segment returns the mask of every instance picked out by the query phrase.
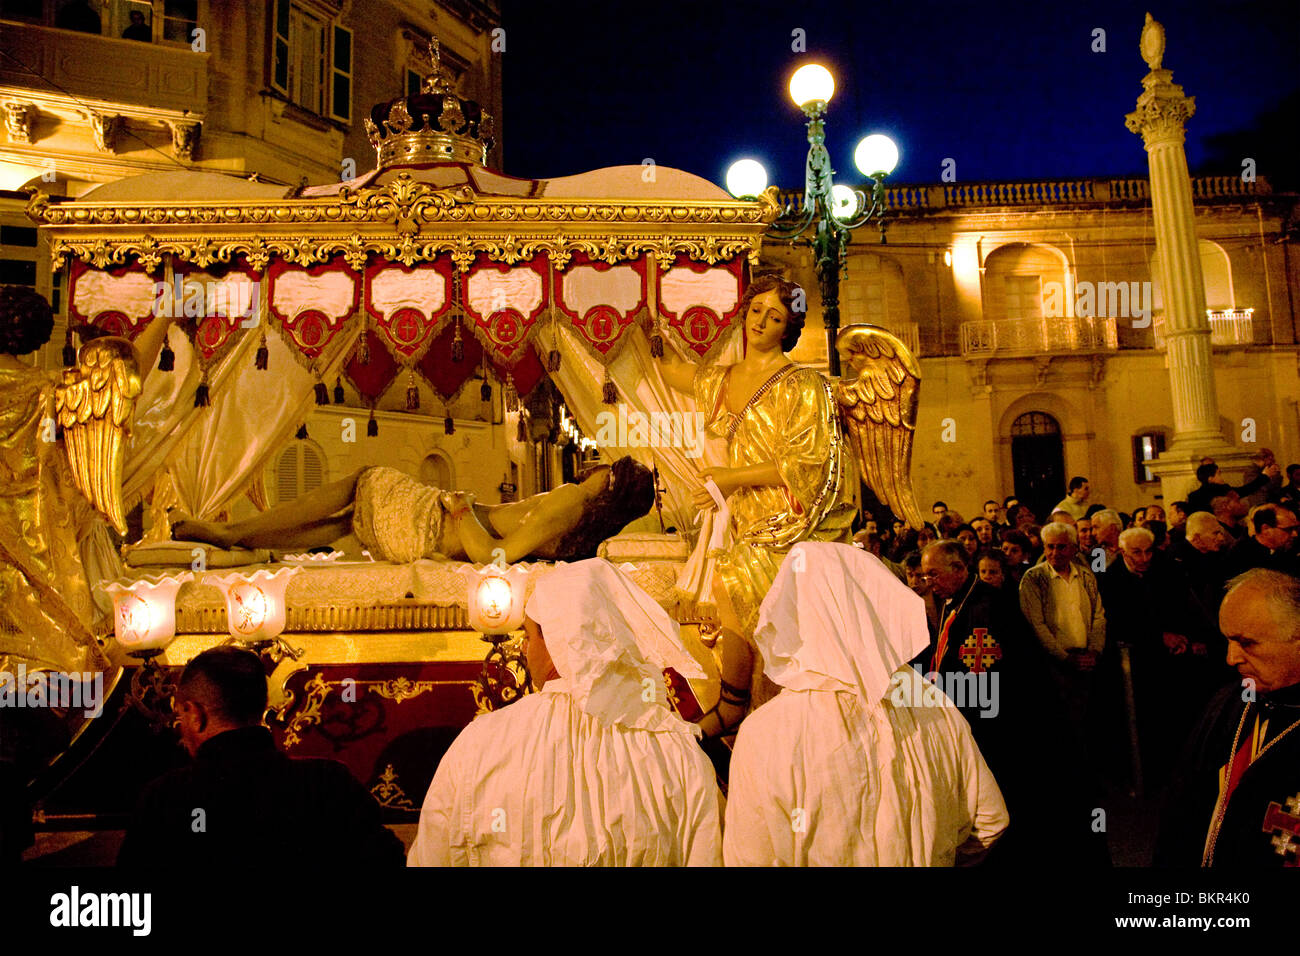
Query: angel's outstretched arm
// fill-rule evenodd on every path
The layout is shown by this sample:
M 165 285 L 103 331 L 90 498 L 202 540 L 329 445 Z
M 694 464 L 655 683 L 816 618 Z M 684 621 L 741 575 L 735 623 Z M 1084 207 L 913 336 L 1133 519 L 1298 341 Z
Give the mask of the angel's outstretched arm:
M 696 367 L 680 358 L 671 347 L 665 347 L 663 356 L 659 361 L 659 368 L 665 382 L 676 391 L 689 395 L 693 394 Z

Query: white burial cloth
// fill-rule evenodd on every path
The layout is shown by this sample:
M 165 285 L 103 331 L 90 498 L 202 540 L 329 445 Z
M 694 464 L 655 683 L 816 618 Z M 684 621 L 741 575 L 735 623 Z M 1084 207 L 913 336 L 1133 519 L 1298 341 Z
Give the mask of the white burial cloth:
M 721 799 L 711 764 L 694 740 L 698 729 L 677 717 L 668 707 L 662 669 L 669 665 L 688 678 L 704 674 L 682 644 L 675 623 L 647 593 L 605 560 L 595 559 L 557 567 L 538 581 L 525 613 L 539 624 L 559 677 L 505 709 L 478 717 L 454 741 L 440 763 L 423 804 L 417 837 L 408 855 L 408 865 L 721 865 Z
M 724 836 L 726 865 L 948 865 L 981 855 L 1009 824 L 1002 796 L 971 735 L 969 725 L 944 694 L 905 664 L 929 644 L 924 603 L 874 556 L 845 544 L 804 542 L 791 549 L 761 607 L 755 641 L 764 659 L 765 673 L 784 689 L 742 723 L 732 759 Z

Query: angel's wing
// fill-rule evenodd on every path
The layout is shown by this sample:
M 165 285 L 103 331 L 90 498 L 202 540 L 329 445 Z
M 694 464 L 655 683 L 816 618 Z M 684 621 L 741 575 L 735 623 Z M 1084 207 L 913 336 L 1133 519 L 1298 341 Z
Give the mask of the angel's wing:
M 63 430 L 65 446 L 76 486 L 122 535 L 127 531 L 121 492 L 125 439 L 129 431 L 136 400 L 143 387 L 134 348 L 128 339 L 108 336 L 95 339 L 81 348 L 76 366 L 63 370 L 63 385 L 55 387 L 56 419 Z
M 883 328 L 862 324 L 845 326 L 837 336 L 836 345 L 845 373 L 835 389 L 841 420 L 866 482 L 881 501 L 916 530 L 922 527 L 923 519 L 915 501 L 910 476 L 911 454 L 919 401 L 920 366 L 901 340 Z

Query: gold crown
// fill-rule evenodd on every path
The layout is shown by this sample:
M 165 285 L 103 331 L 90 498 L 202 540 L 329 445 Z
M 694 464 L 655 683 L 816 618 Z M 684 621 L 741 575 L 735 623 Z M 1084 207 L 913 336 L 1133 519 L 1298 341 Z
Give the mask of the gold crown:
M 484 165 L 489 151 L 495 143 L 492 116 L 473 100 L 460 97 L 454 90 L 454 78 L 441 62 L 439 41 L 434 37 L 430 42 L 431 71 L 423 80 L 420 92 L 374 106 L 363 124 L 371 144 L 376 148 L 378 168 L 399 164 L 458 161 Z

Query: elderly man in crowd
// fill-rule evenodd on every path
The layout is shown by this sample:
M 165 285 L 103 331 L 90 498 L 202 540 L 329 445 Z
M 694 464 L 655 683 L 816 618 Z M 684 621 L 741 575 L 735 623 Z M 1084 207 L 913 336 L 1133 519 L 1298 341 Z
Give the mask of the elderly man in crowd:
M 408 854 L 408 865 L 721 865 L 720 796 L 711 763 L 696 743 L 697 728 L 679 718 L 667 705 L 663 669 L 670 666 L 685 678 L 705 676 L 683 645 L 675 622 L 642 588 L 602 558 L 554 567 L 537 583 L 526 607 L 527 661 L 538 691 L 504 709 L 478 717 L 453 742 L 438 767 L 422 807 L 418 834 Z
M 1155 537 L 1147 528 L 1132 528 L 1120 533 L 1121 558 L 1099 578 L 1107 622 L 1107 645 L 1103 673 L 1106 712 L 1115 715 L 1122 699 L 1119 647 L 1129 647 L 1144 771 L 1155 782 L 1164 782 L 1171 760 L 1202 702 L 1194 694 L 1196 682 L 1189 639 L 1192 623 L 1189 618 L 1187 585 L 1180 571 L 1171 561 L 1156 562 Z
M 1225 663 L 1226 646 L 1217 626 L 1220 605 L 1224 596 L 1227 573 L 1227 551 L 1230 541 L 1219 520 L 1207 512 L 1194 512 L 1186 518 L 1184 539 L 1174 548 L 1174 557 L 1188 585 L 1191 651 L 1204 659 L 1204 678 L 1200 688 L 1202 701 L 1231 677 L 1232 673 Z
M 840 544 L 806 542 L 791 549 L 762 605 L 754 639 L 764 659 L 766 676 L 783 688 L 780 694 L 752 714 L 740 728 L 732 760 L 724 839 L 726 865 L 772 865 L 948 866 L 979 861 L 1009 823 L 1001 794 L 964 718 L 941 693 L 905 663 L 929 644 L 922 602 L 872 556 Z
M 1251 509 L 1235 490 L 1228 489 L 1222 493 L 1211 498 L 1209 510 L 1220 522 L 1231 543 L 1239 542 L 1247 536 L 1247 529 L 1244 519 Z
M 1096 578 L 1090 569 L 1073 560 L 1077 551 L 1077 538 L 1073 527 L 1054 522 L 1043 529 L 1045 561 L 1027 571 L 1021 581 L 1019 593 L 1021 610 L 1054 665 L 1053 670 L 1077 744 L 1090 743 L 1090 737 L 1085 728 L 1089 702 L 1094 684 L 1094 672 L 1105 646 L 1106 619 Z
M 1058 698 L 1052 693 L 1046 660 L 1018 610 L 1013 596 L 979 580 L 964 549 L 956 542 L 935 542 L 922 553 L 922 569 L 940 606 L 940 626 L 929 646 L 911 662 L 922 673 L 944 688 L 970 723 L 973 734 L 1006 799 L 1012 819 L 1010 831 L 993 855 L 1019 864 L 1047 858 L 1049 846 L 1063 847 L 1064 854 L 1086 860 L 1092 832 L 1080 824 L 1086 815 L 1082 802 L 1058 817 L 1048 806 L 1064 792 L 1086 802 L 1086 789 L 1073 777 L 1078 760 L 1069 740 Z M 1027 753 L 1038 755 L 1033 763 L 1024 760 Z
M 1279 505 L 1262 505 L 1253 509 L 1248 516 L 1249 535 L 1232 547 L 1228 553 L 1226 560 L 1228 574 L 1234 576 L 1252 568 L 1261 567 L 1300 576 L 1300 568 L 1295 549 L 1296 535 L 1300 533 L 1300 525 L 1294 512 Z
M 1099 573 L 1119 558 L 1119 534 L 1124 528 L 1124 523 L 1119 513 L 1112 509 L 1103 509 L 1092 516 L 1093 547 L 1087 558 L 1088 565 Z M 1098 547 L 1104 551 L 1103 556 L 1097 553 Z M 1098 557 L 1104 557 L 1103 563 L 1098 561 Z
M 1300 579 L 1275 571 L 1256 568 L 1232 580 L 1220 611 L 1219 625 L 1228 643 L 1227 661 L 1236 669 L 1241 682 L 1227 685 L 1214 697 L 1188 740 L 1167 806 L 1156 854 L 1156 864 L 1175 866 L 1194 865 L 1253 869 L 1300 866 L 1300 701 Z

